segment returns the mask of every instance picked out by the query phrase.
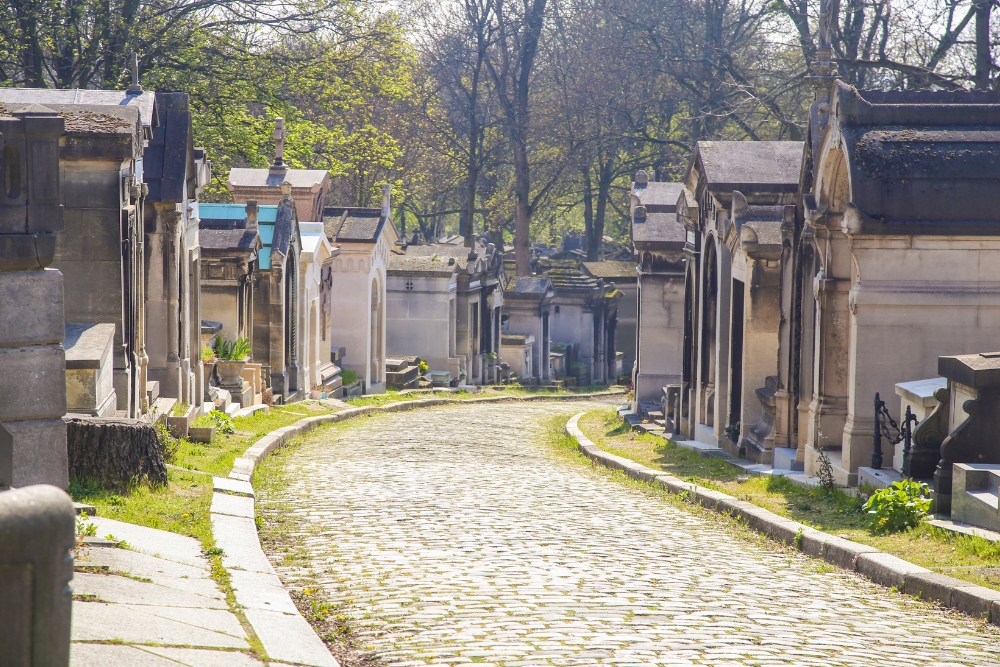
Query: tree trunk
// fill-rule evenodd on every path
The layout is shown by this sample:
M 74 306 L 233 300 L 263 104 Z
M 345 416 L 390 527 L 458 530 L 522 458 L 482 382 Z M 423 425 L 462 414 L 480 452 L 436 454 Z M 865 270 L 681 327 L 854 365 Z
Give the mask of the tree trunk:
M 526 147 L 523 136 L 515 138 L 514 144 L 515 192 L 515 224 L 514 237 L 516 272 L 518 277 L 531 276 L 530 259 L 530 212 L 529 208 L 530 186 L 529 167 Z
M 140 420 L 87 417 L 64 417 L 67 427 L 67 441 L 70 477 L 79 479 L 93 481 L 106 488 L 122 491 L 138 484 L 163 485 L 167 483 L 167 473 L 162 446 L 153 427 L 149 424 Z
M 585 234 L 587 261 L 596 261 L 597 251 L 596 242 L 594 238 L 594 214 L 592 184 L 589 165 L 581 170 L 584 190 L 583 194 Z
M 598 189 L 597 206 L 594 218 L 594 226 L 593 233 L 595 241 L 592 252 L 588 247 L 588 261 L 601 261 L 602 255 L 603 241 L 605 226 L 607 206 L 610 196 L 610 189 L 613 178 L 612 162 L 609 161 L 602 165 L 598 182 Z
M 990 49 L 990 17 L 993 0 L 977 0 L 976 13 L 975 40 L 976 45 L 975 86 L 976 90 L 988 90 L 990 86 L 990 81 L 992 66 L 992 59 Z

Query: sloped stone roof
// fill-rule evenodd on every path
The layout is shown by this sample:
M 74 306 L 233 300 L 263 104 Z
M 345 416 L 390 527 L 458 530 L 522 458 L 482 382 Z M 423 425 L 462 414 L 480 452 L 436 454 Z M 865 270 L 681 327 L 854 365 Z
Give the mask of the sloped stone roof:
M 592 277 L 618 281 L 625 280 L 637 280 L 636 262 L 630 261 L 615 261 L 607 260 L 599 262 L 585 262 L 581 265 L 584 271 Z
M 704 172 L 707 188 L 712 191 L 730 192 L 738 189 L 746 194 L 758 192 L 796 192 L 799 184 L 804 146 L 804 142 L 780 141 L 698 141 L 694 158 Z
M 328 207 L 324 209 L 323 220 L 328 238 L 338 241 L 355 242 L 375 242 L 382 230 L 386 221 L 380 208 Z

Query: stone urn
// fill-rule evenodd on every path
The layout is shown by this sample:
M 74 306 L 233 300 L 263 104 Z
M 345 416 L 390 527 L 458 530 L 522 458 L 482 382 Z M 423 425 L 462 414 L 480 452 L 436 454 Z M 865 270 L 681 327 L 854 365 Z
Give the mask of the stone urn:
M 227 360 L 219 359 L 216 363 L 216 367 L 220 380 L 220 386 L 225 387 L 242 387 L 242 381 L 241 374 L 246 364 L 246 360 Z

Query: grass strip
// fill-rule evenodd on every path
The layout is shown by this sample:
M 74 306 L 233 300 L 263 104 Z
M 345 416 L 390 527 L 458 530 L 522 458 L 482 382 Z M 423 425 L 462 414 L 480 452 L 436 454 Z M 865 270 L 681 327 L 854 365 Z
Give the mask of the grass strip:
M 580 430 L 603 450 L 752 503 L 780 515 L 822 531 L 870 546 L 936 572 L 1000 591 L 1000 545 L 980 537 L 957 534 L 923 523 L 911 530 L 888 535 L 874 535 L 866 528 L 861 507 L 866 499 L 863 493 L 856 498 L 839 489 L 803 488 L 780 476 L 749 476 L 741 469 L 718 458 L 706 458 L 657 436 L 636 433 L 612 410 L 590 410 L 579 421 Z

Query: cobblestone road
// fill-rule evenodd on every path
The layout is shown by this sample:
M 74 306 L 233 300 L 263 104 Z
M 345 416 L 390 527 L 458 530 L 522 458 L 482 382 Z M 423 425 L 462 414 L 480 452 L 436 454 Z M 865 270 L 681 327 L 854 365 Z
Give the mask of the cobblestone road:
M 288 586 L 312 573 L 329 597 L 348 608 L 362 643 L 372 646 L 386 663 L 398 665 L 485 663 L 499 665 L 760 665 L 927 666 L 1000 664 L 1000 644 L 992 628 L 877 587 L 850 573 L 823 571 L 816 561 L 738 537 L 718 525 L 566 459 L 539 442 L 547 416 L 580 412 L 582 404 L 528 404 L 436 408 L 360 420 L 347 429 L 317 434 L 288 460 L 288 486 L 264 502 L 288 502 L 306 562 L 292 567 L 273 559 Z

